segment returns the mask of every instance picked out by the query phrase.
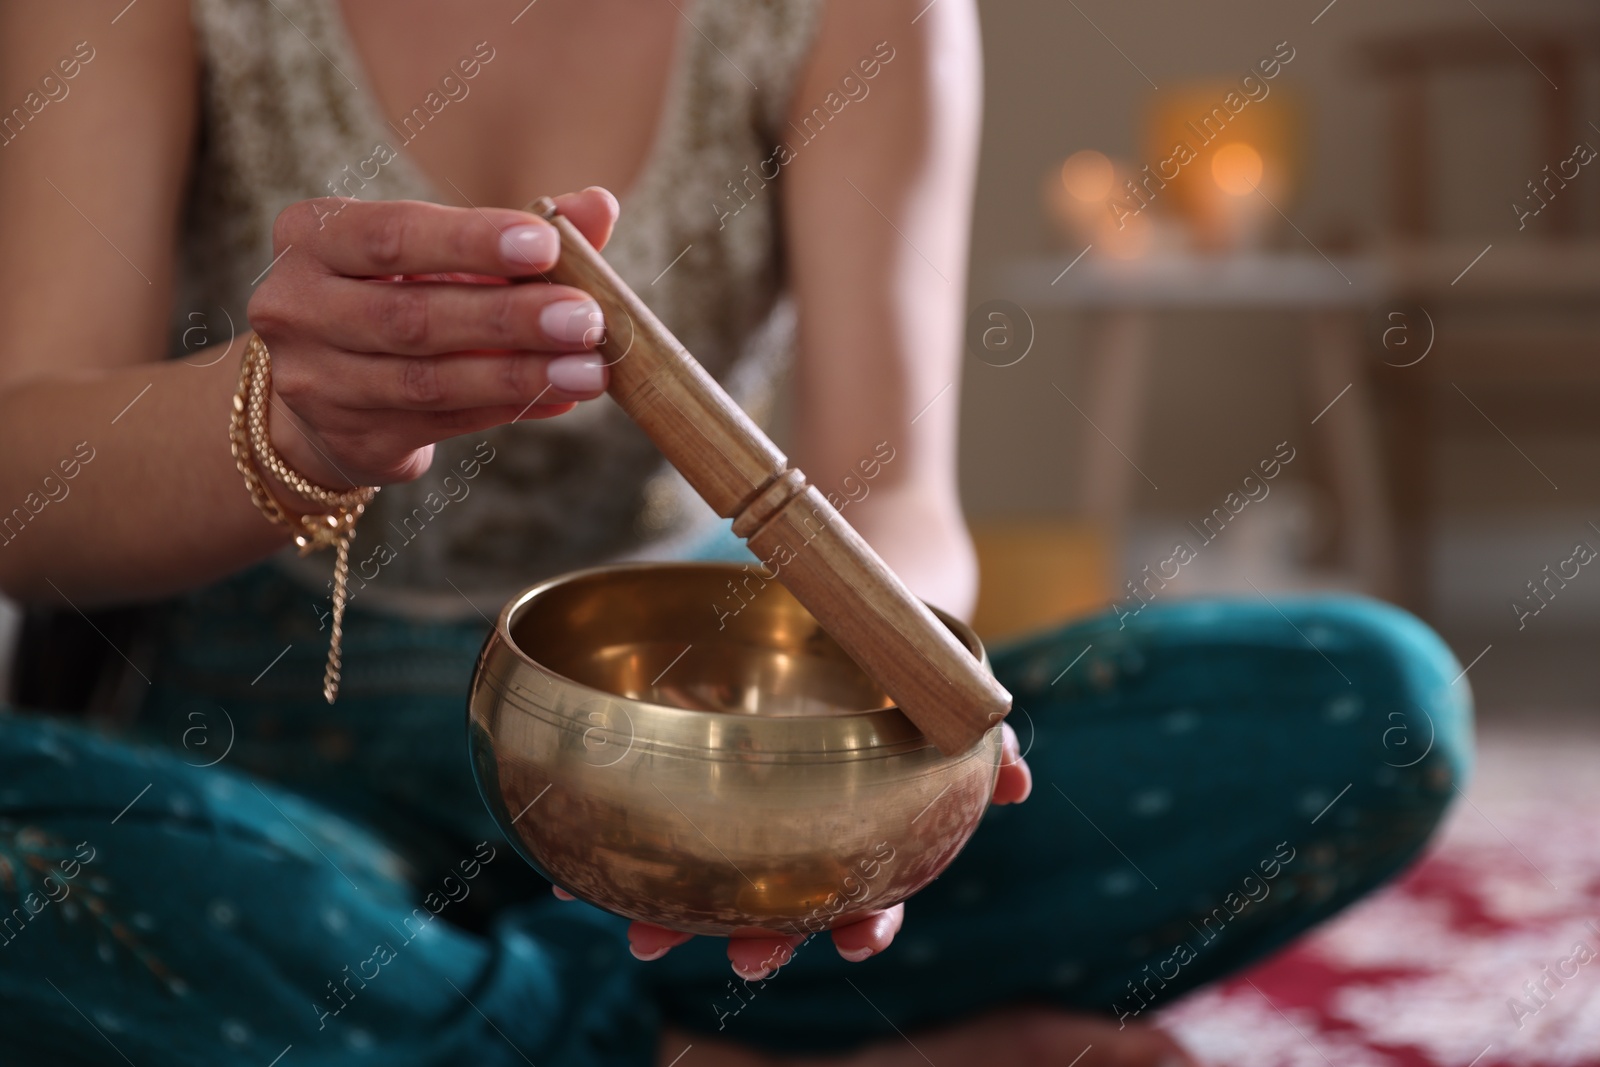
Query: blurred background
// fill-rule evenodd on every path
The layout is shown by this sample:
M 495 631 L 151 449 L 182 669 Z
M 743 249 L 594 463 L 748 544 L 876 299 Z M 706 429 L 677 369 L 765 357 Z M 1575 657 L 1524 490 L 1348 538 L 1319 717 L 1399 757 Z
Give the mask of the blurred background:
M 1600 581 L 1552 581 L 1548 608 L 1522 619 L 1512 605 L 1542 606 L 1531 591 L 1584 540 L 1600 548 L 1600 438 L 1593 415 L 1600 368 L 1600 168 L 1579 162 L 1600 140 L 1600 7 L 1553 0 L 1141 2 L 1078 1 L 1058 4 L 982 3 L 988 93 L 963 384 L 963 494 L 989 554 L 988 631 L 1127 596 L 1123 581 L 1170 557 L 1176 539 L 1201 549 L 1195 527 L 1285 440 L 1297 456 L 1161 594 L 1262 588 L 1345 587 L 1396 599 L 1447 631 L 1464 662 L 1494 644 L 1470 676 L 1482 700 L 1594 705 L 1600 691 L 1594 658 L 1581 654 L 1600 621 Z M 1077 561 L 1055 594 L 1071 604 L 1036 600 L 1043 584 L 1007 575 L 999 557 L 1029 550 Z M 1172 158 L 1179 140 L 1197 151 L 1187 164 Z M 1078 551 L 1051 551 L 1065 537 Z
M 1479 768 L 1428 860 L 1399 884 L 1263 967 L 1181 1004 L 1163 1019 L 1211 1063 L 1292 1064 L 1588 1065 L 1600 1062 L 1600 977 L 1540 979 L 1580 945 L 1600 950 L 1600 863 L 1589 828 L 1600 815 L 1600 576 L 1585 565 L 1600 547 L 1600 45 L 1600 5 L 1556 0 L 1293 0 L 985 2 L 986 114 L 963 383 L 962 488 L 984 564 L 978 627 L 989 640 L 1078 613 L 1147 600 L 1212 593 L 1273 600 L 1316 588 L 1358 591 L 1402 603 L 1440 630 L 1459 656 L 1479 705 Z

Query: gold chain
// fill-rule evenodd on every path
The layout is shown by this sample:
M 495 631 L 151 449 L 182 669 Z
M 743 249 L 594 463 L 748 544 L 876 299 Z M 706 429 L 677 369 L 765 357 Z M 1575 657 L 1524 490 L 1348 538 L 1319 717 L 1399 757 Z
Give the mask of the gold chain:
M 377 492 L 377 487 L 358 487 L 343 491 L 330 490 L 309 481 L 287 464 L 271 445 L 269 430 L 269 408 L 271 393 L 270 354 L 259 337 L 252 336 L 246 347 L 241 366 L 240 385 L 233 399 L 229 436 L 232 453 L 254 504 L 270 522 L 290 528 L 302 556 L 330 546 L 335 549 L 332 625 L 323 692 L 328 704 L 336 701 L 341 673 L 342 624 L 348 597 L 349 546 L 355 535 L 355 524 Z M 263 467 L 299 496 L 329 510 L 321 514 L 297 514 L 286 509 L 269 489 L 257 465 Z

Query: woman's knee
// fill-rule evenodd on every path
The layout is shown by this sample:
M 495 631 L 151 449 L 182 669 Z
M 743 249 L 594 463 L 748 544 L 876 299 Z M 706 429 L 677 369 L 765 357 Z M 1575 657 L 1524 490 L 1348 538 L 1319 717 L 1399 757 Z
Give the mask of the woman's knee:
M 1282 607 L 1288 619 L 1303 632 L 1309 644 L 1324 646 L 1335 662 L 1346 662 L 1350 694 L 1373 713 L 1369 728 L 1377 730 L 1378 761 L 1405 779 L 1423 779 L 1436 788 L 1447 781 L 1449 793 L 1464 786 L 1473 764 L 1473 705 L 1470 684 L 1460 662 L 1436 632 L 1409 612 L 1376 600 L 1351 596 L 1323 596 L 1288 602 Z
M 1133 774 L 1138 767 L 1175 800 L 1185 796 L 1200 808 L 1227 807 L 1236 819 L 1272 821 L 1273 814 L 1317 831 L 1357 828 L 1392 859 L 1420 850 L 1469 772 L 1472 760 L 1470 687 L 1458 661 L 1436 633 L 1411 614 L 1374 600 L 1352 596 L 1267 597 L 1193 600 L 1151 605 L 1135 617 L 1107 613 L 1032 636 L 995 651 L 996 671 L 1028 712 L 1018 727 L 1027 744 L 1036 730 L 1045 739 L 1032 757 L 1063 760 L 1062 773 L 1093 774 L 1082 761 L 1091 752 Z
M 1381 787 L 1370 794 L 1364 814 L 1361 867 L 1369 885 L 1377 885 L 1409 865 L 1423 850 L 1453 802 L 1464 790 L 1474 762 L 1473 707 L 1470 684 L 1462 664 L 1435 631 L 1411 614 L 1393 606 L 1365 598 L 1339 597 L 1304 602 L 1290 615 L 1305 625 L 1326 627 L 1349 647 L 1352 661 L 1366 666 L 1364 699 L 1372 708 L 1378 733 L 1374 782 Z
M 1456 657 L 1433 630 L 1403 609 L 1369 598 L 1342 594 L 1241 599 L 1207 598 L 1153 605 L 1136 617 L 1109 613 L 1037 634 L 995 652 L 996 671 L 1020 696 L 1053 697 L 1081 704 L 1083 698 L 1099 698 L 1123 707 L 1204 704 L 1223 712 L 1248 705 L 1271 705 L 1271 713 L 1320 716 L 1334 722 L 1362 722 L 1393 765 L 1406 763 L 1425 749 L 1439 754 L 1455 779 L 1464 781 L 1472 763 L 1470 686 Z

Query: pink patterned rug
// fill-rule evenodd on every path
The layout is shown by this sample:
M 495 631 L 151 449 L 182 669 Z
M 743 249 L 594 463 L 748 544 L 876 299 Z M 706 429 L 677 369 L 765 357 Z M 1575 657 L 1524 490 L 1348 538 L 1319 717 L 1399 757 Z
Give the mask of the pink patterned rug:
M 1459 799 L 1427 858 L 1401 881 L 1250 972 L 1182 1001 L 1164 1014 L 1161 1024 L 1205 1063 L 1223 1067 L 1587 1067 L 1600 1064 L 1600 750 L 1586 729 L 1584 738 L 1492 734 L 1481 742 L 1480 771 L 1465 801 Z

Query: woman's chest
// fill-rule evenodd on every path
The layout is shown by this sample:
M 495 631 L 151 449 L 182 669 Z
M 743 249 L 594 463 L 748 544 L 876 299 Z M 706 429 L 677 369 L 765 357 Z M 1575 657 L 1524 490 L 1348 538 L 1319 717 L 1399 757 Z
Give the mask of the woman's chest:
M 621 195 L 632 189 L 641 175 L 663 119 L 683 20 L 672 4 L 622 0 L 502 0 L 460 7 L 418 0 L 339 0 L 338 8 L 373 95 L 372 106 L 385 119 L 398 147 L 437 190 L 471 204 L 519 206 L 539 196 L 600 184 Z

